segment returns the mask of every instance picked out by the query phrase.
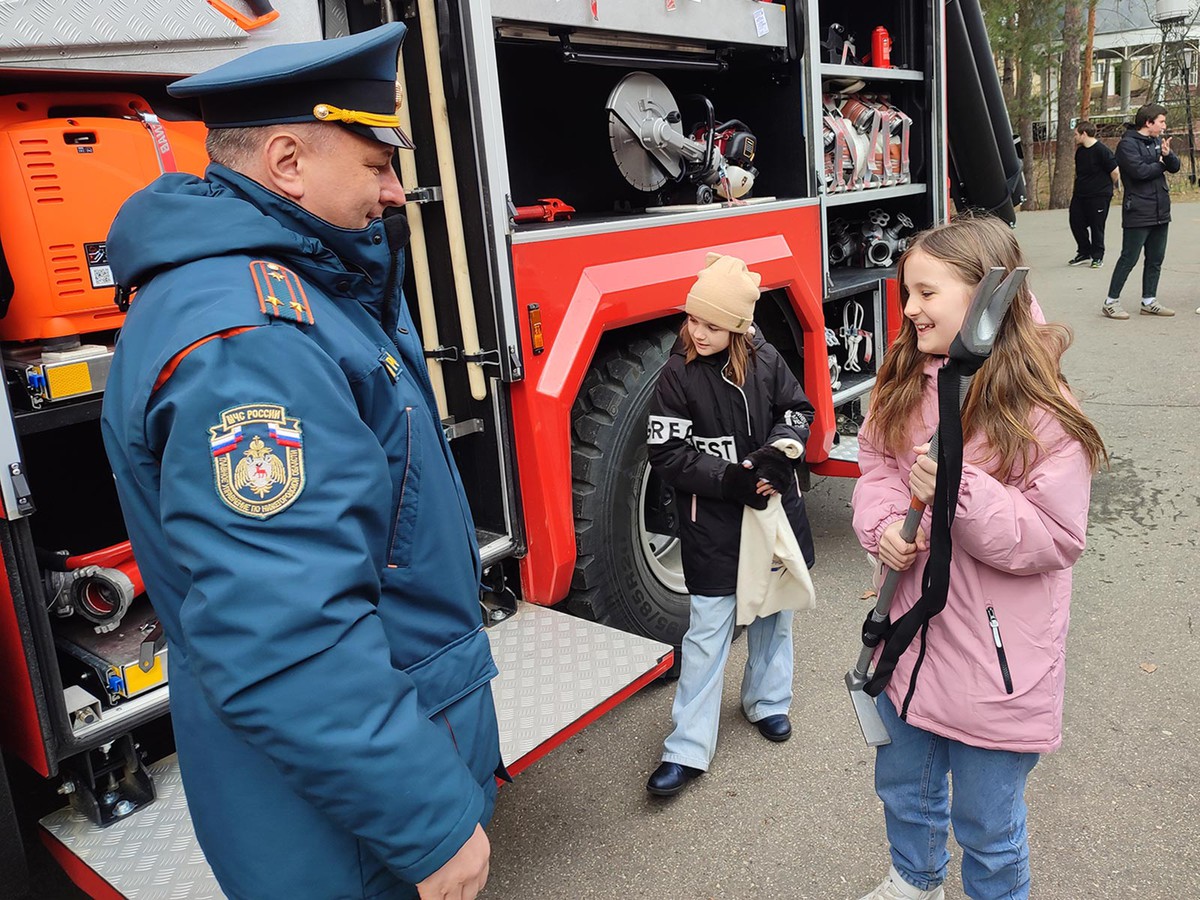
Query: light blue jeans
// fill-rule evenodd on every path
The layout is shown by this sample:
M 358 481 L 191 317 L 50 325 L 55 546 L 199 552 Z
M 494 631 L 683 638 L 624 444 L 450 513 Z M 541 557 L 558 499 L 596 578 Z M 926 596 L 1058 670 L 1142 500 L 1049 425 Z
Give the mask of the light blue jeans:
M 949 857 L 947 846 L 949 827 L 952 821 L 956 839 L 963 850 L 962 879 L 966 895 L 973 900 L 1026 900 L 1030 895 L 1030 871 L 1024 795 L 1027 778 L 1039 759 L 1039 754 L 980 749 L 923 730 L 902 721 L 885 693 L 875 701 L 892 743 L 878 748 L 875 775 L 877 793 L 884 804 L 886 825 L 893 864 L 906 882 L 927 891 L 944 881 Z M 953 791 L 949 790 L 948 775 L 953 781 Z
M 736 604 L 735 595 L 717 596 L 691 595 L 689 628 L 683 640 L 681 668 L 672 710 L 673 731 L 665 741 L 662 760 L 706 771 L 716 750 L 725 667 L 735 626 Z M 755 722 L 772 715 L 787 713 L 792 699 L 793 649 L 791 630 L 794 612 L 784 611 L 765 618 L 756 619 L 747 627 L 748 657 L 742 681 L 741 696 L 743 710 L 750 721 Z

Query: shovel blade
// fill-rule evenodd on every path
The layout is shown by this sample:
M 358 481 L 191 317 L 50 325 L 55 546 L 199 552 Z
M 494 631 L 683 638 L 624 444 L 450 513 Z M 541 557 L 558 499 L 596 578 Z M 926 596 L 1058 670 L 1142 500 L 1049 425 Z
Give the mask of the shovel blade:
M 873 698 L 864 691 L 861 686 L 854 684 L 853 673 L 848 673 L 846 678 L 848 690 L 856 717 L 866 743 L 869 747 L 877 747 L 889 744 L 891 740 L 877 709 Z

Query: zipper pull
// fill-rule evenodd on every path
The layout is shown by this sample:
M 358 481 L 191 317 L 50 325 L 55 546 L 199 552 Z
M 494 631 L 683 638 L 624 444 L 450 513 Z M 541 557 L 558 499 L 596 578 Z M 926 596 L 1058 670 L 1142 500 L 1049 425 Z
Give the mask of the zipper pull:
M 993 607 L 988 606 L 986 610 L 994 642 L 997 649 L 1002 649 L 1003 645 L 1001 639 L 998 621 L 995 615 Z

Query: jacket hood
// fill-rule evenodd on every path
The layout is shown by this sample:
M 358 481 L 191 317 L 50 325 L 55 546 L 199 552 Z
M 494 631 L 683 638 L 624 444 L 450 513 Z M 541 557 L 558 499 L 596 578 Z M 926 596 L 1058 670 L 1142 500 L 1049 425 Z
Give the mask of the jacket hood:
M 308 216 L 297 206 L 225 167 L 213 163 L 207 171 L 205 180 L 186 174 L 165 174 L 127 200 L 120 210 L 108 235 L 108 254 L 117 285 L 135 287 L 144 284 L 156 271 L 211 257 L 234 254 L 281 257 L 332 256 L 317 238 L 298 233 L 263 211 L 276 205 Z

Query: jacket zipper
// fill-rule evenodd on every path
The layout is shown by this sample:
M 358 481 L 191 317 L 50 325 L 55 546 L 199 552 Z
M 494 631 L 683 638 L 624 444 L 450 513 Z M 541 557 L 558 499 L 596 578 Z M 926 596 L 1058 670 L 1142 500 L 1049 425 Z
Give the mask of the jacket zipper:
M 691 511 L 691 520 L 694 524 L 697 520 L 697 507 L 698 503 L 697 499 L 697 495 L 693 494 L 692 496 Z
M 1006 692 L 1011 695 L 1014 691 L 1009 665 L 1002 640 L 998 622 L 993 607 L 989 606 L 986 610 L 988 620 L 997 654 L 998 661 Z
M 727 378 L 723 368 L 721 374 L 722 380 L 736 389 L 742 398 L 746 415 L 747 427 L 747 436 L 752 444 L 754 440 L 749 408 L 748 401 L 742 388 Z
M 399 566 L 391 561 L 395 558 L 396 541 L 398 534 L 401 515 L 404 509 L 405 497 L 412 458 L 412 406 L 405 406 L 406 438 L 406 451 L 405 468 L 402 480 L 400 494 L 395 512 L 388 548 L 388 568 L 398 568 Z

